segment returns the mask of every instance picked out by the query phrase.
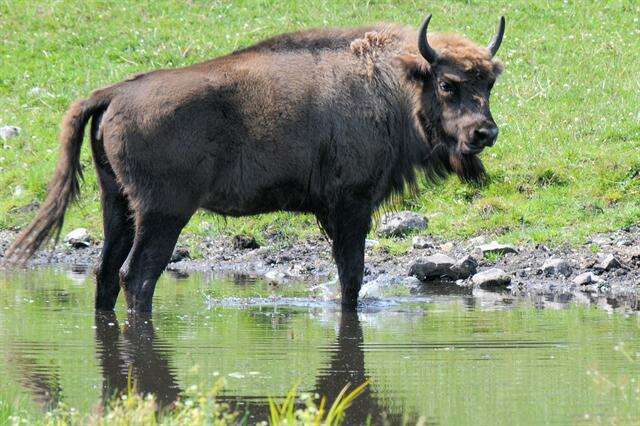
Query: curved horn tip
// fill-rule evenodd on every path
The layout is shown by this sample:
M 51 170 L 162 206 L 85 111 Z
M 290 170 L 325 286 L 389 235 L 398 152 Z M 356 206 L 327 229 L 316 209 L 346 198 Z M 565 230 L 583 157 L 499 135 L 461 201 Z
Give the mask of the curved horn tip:
M 419 50 L 422 56 L 430 63 L 434 63 L 438 58 L 438 56 L 435 50 L 429 46 L 427 37 L 428 29 L 429 24 L 433 14 L 428 14 L 424 20 L 420 28 L 418 38 L 418 44 Z
M 500 47 L 504 35 L 505 27 L 505 17 L 501 15 L 500 19 L 497 33 L 496 33 L 488 46 L 490 52 L 492 57 L 496 54 Z

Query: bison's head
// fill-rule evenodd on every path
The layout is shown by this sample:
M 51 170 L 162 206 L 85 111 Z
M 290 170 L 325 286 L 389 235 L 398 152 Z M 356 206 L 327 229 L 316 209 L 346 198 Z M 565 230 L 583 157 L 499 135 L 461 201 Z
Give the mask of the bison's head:
M 455 35 L 435 35 L 428 38 L 426 33 L 432 15 L 428 15 L 422 25 L 418 37 L 418 50 L 420 55 L 407 55 L 401 58 L 407 76 L 414 84 L 418 92 L 418 101 L 417 116 L 423 130 L 427 136 L 432 135 L 433 142 L 446 144 L 448 159 L 448 167 L 466 180 L 477 180 L 483 172 L 481 163 L 475 156 L 485 148 L 495 144 L 498 134 L 498 128 L 492 116 L 489 106 L 489 100 L 492 88 L 503 67 L 494 57 L 500 46 L 504 34 L 505 22 L 501 17 L 497 33 L 486 48 L 479 46 L 465 38 Z

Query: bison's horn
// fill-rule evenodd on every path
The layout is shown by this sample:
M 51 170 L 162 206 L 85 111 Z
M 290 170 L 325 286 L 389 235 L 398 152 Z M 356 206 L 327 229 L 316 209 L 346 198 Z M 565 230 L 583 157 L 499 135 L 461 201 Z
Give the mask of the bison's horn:
M 494 36 L 490 43 L 489 42 L 488 48 L 490 52 L 492 57 L 496 54 L 500 47 L 504 35 L 505 27 L 505 20 L 504 16 L 502 16 L 499 23 L 498 32 Z
M 418 44 L 419 50 L 421 54 L 429 63 L 433 63 L 437 61 L 438 57 L 437 53 L 434 49 L 429 46 L 427 38 L 427 34 L 428 26 L 432 16 L 430 13 L 425 19 L 420 27 L 418 39 Z

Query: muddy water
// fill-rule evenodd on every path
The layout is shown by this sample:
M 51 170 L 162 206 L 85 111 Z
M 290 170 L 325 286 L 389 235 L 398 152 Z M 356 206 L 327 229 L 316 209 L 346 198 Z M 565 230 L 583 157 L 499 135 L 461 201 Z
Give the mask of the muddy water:
M 309 297 L 302 286 L 276 287 L 251 279 L 215 278 L 197 275 L 182 279 L 164 275 L 157 288 L 153 318 L 129 318 L 121 305 L 114 315 L 93 315 L 93 279 L 85 273 L 68 270 L 41 270 L 0 275 L 0 415 L 7 407 L 37 414 L 61 401 L 88 412 L 115 391 L 126 388 L 129 370 L 140 391 L 155 393 L 163 404 L 169 404 L 182 391 L 192 385 L 211 386 L 223 377 L 226 383 L 222 398 L 251 413 L 253 420 L 264 418 L 266 397 L 284 396 L 294 383 L 300 383 L 300 389 L 334 397 L 346 383 L 358 384 L 370 379 L 370 389 L 356 401 L 349 413 L 349 423 L 360 423 L 370 414 L 375 423 L 423 420 L 440 424 L 550 423 L 571 424 L 596 421 L 630 423 L 640 422 L 639 378 L 640 322 L 636 313 L 546 300 L 514 299 L 498 293 L 452 294 L 448 291 L 426 291 L 420 295 L 388 297 L 367 303 L 358 315 L 342 315 L 334 304 Z

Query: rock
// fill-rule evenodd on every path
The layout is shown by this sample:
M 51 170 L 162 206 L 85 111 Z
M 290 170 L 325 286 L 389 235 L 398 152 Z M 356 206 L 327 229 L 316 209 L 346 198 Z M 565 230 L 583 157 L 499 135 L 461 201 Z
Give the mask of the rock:
M 13 126 L 4 126 L 0 128 L 0 138 L 1 138 L 6 141 L 7 140 L 14 137 L 18 136 L 20 134 L 21 130 L 20 128 Z
M 477 273 L 473 275 L 472 280 L 474 284 L 480 287 L 484 288 L 503 287 L 508 285 L 511 281 L 511 276 L 504 271 L 497 268 L 493 268 L 488 270 Z
M 27 94 L 31 97 L 38 97 L 42 95 L 49 95 L 51 94 L 44 89 L 40 87 L 34 87 L 30 89 Z
M 484 254 L 498 254 L 517 253 L 517 249 L 513 246 L 508 244 L 501 244 L 495 241 L 490 242 L 490 243 L 477 246 L 477 249 L 481 251 Z
M 589 284 L 602 282 L 603 280 L 596 275 L 591 272 L 586 272 L 581 274 L 580 274 L 573 279 L 572 282 L 577 285 L 584 286 Z
M 175 263 L 181 261 L 185 259 L 190 259 L 190 253 L 188 249 L 183 247 L 176 247 L 174 251 L 171 258 L 169 263 Z
M 90 247 L 92 239 L 87 229 L 83 228 L 77 228 L 68 233 L 64 238 L 64 242 L 70 245 L 75 248 L 79 248 Z
M 424 258 L 419 259 L 411 265 L 409 273 L 410 276 L 414 276 L 422 281 L 427 281 L 443 277 L 456 278 L 450 268 L 455 265 L 455 260 L 447 255 L 438 253 Z
M 233 242 L 232 242 L 234 249 L 238 250 L 251 249 L 257 249 L 261 247 L 257 242 L 254 237 L 245 235 L 237 235 L 233 237 Z
M 403 212 L 391 213 L 387 213 L 382 216 L 381 224 L 378 230 L 378 234 L 385 237 L 402 236 L 410 232 L 422 230 L 426 228 L 428 224 L 427 220 L 423 215 L 408 211 L 401 211 Z
M 310 291 L 314 293 L 319 294 L 323 300 L 330 300 L 337 299 L 340 294 L 340 287 L 338 279 L 336 279 L 320 284 L 314 286 L 310 288 Z
M 267 272 L 264 276 L 266 280 L 277 284 L 281 284 L 286 282 L 291 278 L 290 275 L 284 272 L 273 270 Z
M 618 259 L 612 254 L 608 254 L 606 255 L 601 255 L 598 262 L 594 266 L 595 269 L 599 269 L 604 271 L 608 271 L 617 269 L 623 266 Z
M 478 262 L 472 256 L 467 255 L 458 261 L 450 268 L 456 279 L 466 279 L 475 274 L 477 271 Z
M 415 277 L 409 276 L 405 276 L 407 277 L 398 277 L 392 280 L 392 284 L 406 287 L 407 288 L 411 289 L 419 287 L 422 284 L 420 280 Z
M 383 295 L 382 289 L 385 285 L 384 280 L 380 279 L 376 279 L 364 284 L 363 284 L 359 292 L 359 299 L 380 299 Z
M 474 247 L 485 244 L 486 242 L 486 237 L 482 235 L 481 235 L 469 239 L 468 242 L 467 246 L 470 247 Z
M 374 248 L 378 246 L 380 244 L 378 240 L 370 239 L 366 239 L 365 242 L 365 248 Z
M 569 263 L 565 260 L 560 258 L 552 258 L 546 260 L 543 265 L 542 269 L 545 274 L 549 276 L 557 275 L 561 275 L 565 277 L 569 277 L 572 272 L 572 268 Z
M 415 236 L 412 240 L 412 244 L 413 248 L 419 249 L 423 249 L 434 248 L 433 244 L 431 242 L 427 237 L 421 236 Z
M 411 289 L 417 285 L 412 280 L 418 281 L 419 286 L 419 281 L 412 277 L 393 277 L 388 274 L 382 274 L 374 279 L 362 285 L 359 294 L 359 298 L 382 298 L 384 295 L 384 290 L 392 286 L 399 286 L 404 285 Z
M 454 246 L 453 242 L 449 242 L 442 244 L 440 247 L 441 250 L 447 253 L 451 252 L 454 248 Z

